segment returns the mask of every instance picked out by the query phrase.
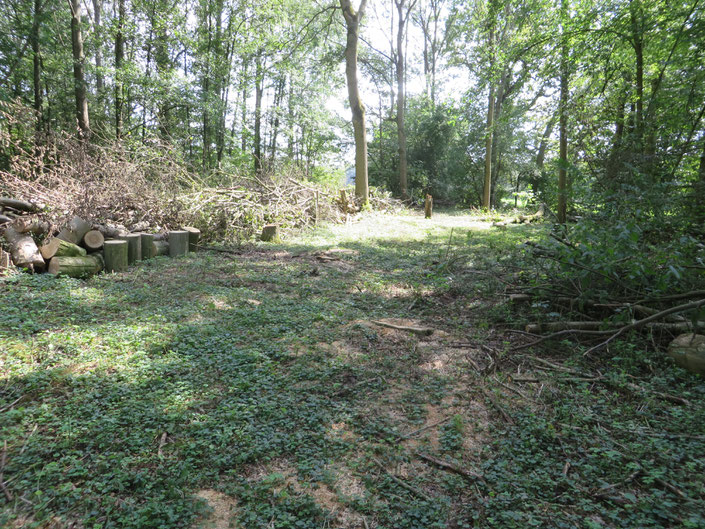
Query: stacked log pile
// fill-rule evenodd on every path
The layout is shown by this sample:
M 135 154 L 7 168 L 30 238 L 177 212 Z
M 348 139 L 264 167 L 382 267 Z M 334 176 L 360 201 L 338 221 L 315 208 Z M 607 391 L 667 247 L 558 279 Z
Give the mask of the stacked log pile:
M 111 272 L 121 272 L 141 260 L 150 259 L 160 255 L 181 256 L 197 250 L 201 233 L 197 228 L 186 227 L 182 230 L 172 231 L 165 234 L 131 233 L 120 227 L 93 224 L 77 216 L 72 218 L 66 225 L 58 228 L 38 218 L 39 207 L 28 202 L 0 197 L 0 234 L 5 247 L 0 249 L 0 271 L 14 266 L 32 273 L 47 272 L 51 274 L 80 278 L 89 277 L 102 271 Z

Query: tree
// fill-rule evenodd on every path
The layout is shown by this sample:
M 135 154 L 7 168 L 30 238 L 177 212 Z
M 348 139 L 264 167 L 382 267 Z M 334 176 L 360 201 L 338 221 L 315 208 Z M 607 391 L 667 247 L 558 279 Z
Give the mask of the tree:
M 83 138 L 87 138 L 90 134 L 90 125 L 88 111 L 87 90 L 84 72 L 84 64 L 85 58 L 83 50 L 83 38 L 81 30 L 81 0 L 68 0 L 71 11 L 71 26 L 74 80 L 74 90 L 76 106 L 76 119 L 80 134 Z
M 360 21 L 364 15 L 367 0 L 362 0 L 358 10 L 354 10 L 350 0 L 340 0 L 340 4 L 346 24 L 347 34 L 345 53 L 346 63 L 346 74 L 349 104 L 351 108 L 355 142 L 355 195 L 365 203 L 369 201 L 367 146 L 365 116 L 365 108 L 361 101 L 359 93 L 357 59 Z

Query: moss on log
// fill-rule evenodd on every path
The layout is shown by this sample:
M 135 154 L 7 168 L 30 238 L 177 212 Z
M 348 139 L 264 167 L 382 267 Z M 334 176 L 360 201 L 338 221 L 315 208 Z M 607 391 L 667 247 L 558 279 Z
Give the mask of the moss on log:
M 77 278 L 89 277 L 99 272 L 103 269 L 103 259 L 97 254 L 69 257 L 53 257 L 49 263 L 48 272 L 55 275 L 60 275 Z
M 85 256 L 87 253 L 85 249 L 74 244 L 58 238 L 53 238 L 46 242 L 40 249 L 41 255 L 47 260 L 57 257 L 62 257 Z

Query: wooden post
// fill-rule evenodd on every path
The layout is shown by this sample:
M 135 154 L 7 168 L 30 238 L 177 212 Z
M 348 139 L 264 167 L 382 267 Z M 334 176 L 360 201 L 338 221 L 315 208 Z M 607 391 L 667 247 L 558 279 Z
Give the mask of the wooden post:
M 177 231 L 169 231 L 169 255 L 172 257 L 176 257 L 186 255 L 189 249 L 189 232 L 184 230 Z
M 140 232 L 135 234 L 129 234 L 120 238 L 128 243 L 128 265 L 133 265 L 137 261 L 142 259 L 141 250 L 141 236 Z
M 104 250 L 105 272 L 121 272 L 127 270 L 128 264 L 128 242 L 124 240 L 109 240 L 104 242 Z
M 81 242 L 86 233 L 92 229 L 91 224 L 76 216 L 68 224 L 59 234 L 57 237 L 58 238 L 77 245 Z
M 93 255 L 79 256 L 53 257 L 49 263 L 48 272 L 55 275 L 63 275 L 78 278 L 91 276 L 101 271 L 103 267 L 103 259 L 97 254 L 91 254 Z
M 426 194 L 425 197 L 425 218 L 429 219 L 432 218 L 433 200 L 432 196 L 430 194 Z
M 152 259 L 156 254 L 156 250 L 154 244 L 154 235 L 145 233 L 141 233 L 141 251 L 143 260 Z
M 102 233 L 98 230 L 90 230 L 84 235 L 83 242 L 84 245 L 87 249 L 95 251 L 99 250 L 103 247 L 104 241 L 104 237 Z
M 4 236 L 8 244 L 14 265 L 21 268 L 27 268 L 35 272 L 40 272 L 44 270 L 45 266 L 45 262 L 36 244 L 31 236 L 26 235 L 19 233 L 9 226 L 5 231 Z
M 62 257 L 85 256 L 87 252 L 85 249 L 74 244 L 58 238 L 53 238 L 46 242 L 40 249 L 40 251 L 44 259 L 48 260 L 57 257 Z
M 198 245 L 201 233 L 200 230 L 194 227 L 186 227 L 182 228 L 189 233 L 189 252 L 194 252 L 198 251 Z

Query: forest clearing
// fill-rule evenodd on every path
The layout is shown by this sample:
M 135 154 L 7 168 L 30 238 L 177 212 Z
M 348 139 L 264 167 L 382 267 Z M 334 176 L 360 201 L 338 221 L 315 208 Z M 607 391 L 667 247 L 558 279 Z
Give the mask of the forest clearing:
M 705 528 L 705 3 L 700 0 L 295 0 L 2 0 L 0 4 L 0 527 L 12 529 L 222 529 L 346 529 Z
M 450 211 L 425 220 L 421 214 L 370 214 L 354 224 L 325 226 L 282 244 L 261 243 L 228 253 L 204 251 L 176 259 L 158 257 L 117 274 L 99 275 L 85 281 L 44 275 L 15 275 L 2 281 L 0 325 L 2 428 L 3 527 L 395 527 L 701 527 L 705 524 L 704 381 L 671 364 L 663 352 L 652 348 L 649 336 L 632 333 L 586 358 L 574 341 L 548 342 L 536 349 L 513 351 L 528 340 L 510 331 L 531 322 L 555 319 L 542 304 L 515 304 L 507 294 L 529 259 L 522 242 L 541 240 L 545 225 L 513 225 L 502 229 L 481 218 Z

